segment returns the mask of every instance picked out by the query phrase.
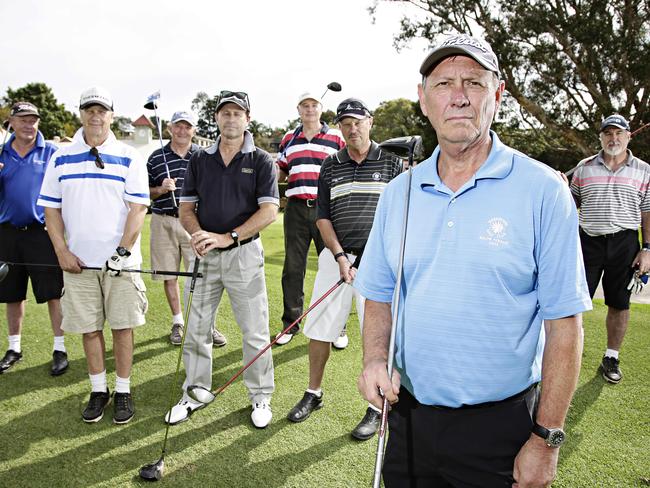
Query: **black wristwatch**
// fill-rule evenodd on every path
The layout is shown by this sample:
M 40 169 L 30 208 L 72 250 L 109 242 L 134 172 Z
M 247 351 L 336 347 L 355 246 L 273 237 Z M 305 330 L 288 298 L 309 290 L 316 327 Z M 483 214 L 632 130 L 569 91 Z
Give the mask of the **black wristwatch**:
M 234 230 L 230 232 L 230 235 L 233 240 L 235 245 L 239 246 L 239 234 L 235 231 Z
M 344 252 L 340 252 L 334 255 L 334 257 L 335 261 L 338 262 L 338 258 L 343 256 L 347 258 L 347 254 Z
M 642 246 L 642 250 L 646 251 L 650 251 L 650 242 L 644 242 Z
M 120 246 L 116 248 L 116 253 L 121 257 L 128 257 L 132 254 L 125 248 Z
M 553 448 L 559 448 L 564 442 L 566 438 L 565 432 L 560 428 L 554 428 L 548 429 L 542 426 L 535 422 L 532 428 L 532 432 L 540 437 L 545 441 L 547 446 Z

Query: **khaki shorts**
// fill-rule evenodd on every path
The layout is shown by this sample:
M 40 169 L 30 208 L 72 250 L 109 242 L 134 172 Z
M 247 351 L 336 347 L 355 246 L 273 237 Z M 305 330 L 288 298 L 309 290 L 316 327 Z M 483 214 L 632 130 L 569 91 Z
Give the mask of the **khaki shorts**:
M 111 329 L 126 329 L 133 328 L 145 324 L 145 316 L 148 306 L 146 295 L 146 288 L 140 276 L 136 273 L 128 273 L 124 272 L 118 277 L 113 277 L 102 271 L 85 270 L 79 274 L 64 272 L 64 291 L 61 300 L 63 316 L 62 329 L 67 332 L 78 333 L 88 333 L 104 329 L 104 322 L 108 322 Z
M 150 242 L 150 247 L 151 265 L 154 270 L 179 271 L 182 256 L 185 270 L 186 272 L 190 265 L 194 260 L 195 256 L 190 244 L 190 236 L 181 225 L 179 218 L 166 215 L 152 214 L 150 227 L 151 231 Z M 166 280 L 174 280 L 177 278 L 170 276 L 152 275 L 152 279 L 161 281 Z

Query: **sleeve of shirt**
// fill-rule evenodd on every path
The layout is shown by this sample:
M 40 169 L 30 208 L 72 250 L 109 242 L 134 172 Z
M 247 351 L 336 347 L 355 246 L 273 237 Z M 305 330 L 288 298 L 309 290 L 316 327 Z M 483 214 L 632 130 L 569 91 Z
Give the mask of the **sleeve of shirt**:
M 277 170 L 270 156 L 264 151 L 257 150 L 258 158 L 255 171 L 256 177 L 256 196 L 258 205 L 265 203 L 270 203 L 279 206 L 279 191 L 277 181 Z
M 57 208 L 62 208 L 62 194 L 61 183 L 59 180 L 59 170 L 56 166 L 56 161 L 61 152 L 58 151 L 53 154 L 49 160 L 41 187 L 40 193 L 37 200 L 37 205 L 44 207 Z
M 150 202 L 148 178 L 146 163 L 140 154 L 135 149 L 128 154 L 131 160 L 126 178 L 124 194 L 124 200 L 128 202 L 149 206 Z
M 578 222 L 577 211 L 568 189 L 564 183 L 551 175 L 544 188 L 539 216 L 539 224 L 535 226 L 535 255 L 538 271 L 538 300 L 542 318 L 551 320 L 565 317 L 593 309 L 587 286 L 578 230 Z
M 582 168 L 578 168 L 574 173 L 570 185 L 570 189 L 571 193 L 577 201 L 580 201 L 580 179 L 582 171 Z
M 331 220 L 330 205 L 331 194 L 330 190 L 332 161 L 334 156 L 330 156 L 323 161 L 319 175 L 317 197 L 317 219 L 324 219 Z
M 369 237 L 366 244 L 359 269 L 352 285 L 366 298 L 377 302 L 386 303 L 392 302 L 394 292 L 396 284 L 395 274 L 389 263 L 386 245 L 386 227 L 390 197 L 390 184 L 380 197 Z
M 650 212 L 650 164 L 645 167 L 646 170 L 644 176 L 643 182 L 640 189 L 641 197 L 640 208 L 641 212 Z
M 286 145 L 291 141 L 294 132 L 287 132 L 283 138 L 279 147 L 279 156 L 277 162 L 278 168 L 288 174 L 289 170 L 288 163 L 285 152 Z
M 189 160 L 184 177 L 183 184 L 180 195 L 180 203 L 186 202 L 190 203 L 199 201 L 198 191 L 196 186 L 197 178 L 197 166 L 199 158 L 203 151 L 200 150 L 193 153 Z
M 147 169 L 148 175 L 149 187 L 155 187 L 157 186 L 154 178 L 153 177 L 153 160 L 156 153 L 156 151 L 154 151 L 149 157 L 147 161 Z

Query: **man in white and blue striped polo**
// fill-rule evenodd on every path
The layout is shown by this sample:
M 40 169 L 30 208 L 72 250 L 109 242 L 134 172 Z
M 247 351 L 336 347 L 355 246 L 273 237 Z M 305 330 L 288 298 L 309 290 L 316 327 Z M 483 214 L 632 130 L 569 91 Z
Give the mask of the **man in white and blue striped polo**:
M 171 140 L 168 144 L 152 153 L 147 161 L 152 212 L 150 242 L 151 265 L 153 269 L 160 269 L 178 271 L 180 267 L 181 257 L 186 271 L 193 261 L 194 255 L 190 243 L 190 236 L 182 226 L 179 220 L 178 204 L 188 162 L 193 153 L 199 148 L 191 142 L 195 133 L 196 121 L 194 115 L 183 110 L 173 113 L 168 129 L 171 135 Z M 153 280 L 163 281 L 166 298 L 172 313 L 172 323 L 170 341 L 173 345 L 180 345 L 185 324 L 181 308 L 178 278 L 169 276 L 153 275 Z M 213 326 L 212 331 L 213 346 L 223 347 L 227 342 L 226 337 Z

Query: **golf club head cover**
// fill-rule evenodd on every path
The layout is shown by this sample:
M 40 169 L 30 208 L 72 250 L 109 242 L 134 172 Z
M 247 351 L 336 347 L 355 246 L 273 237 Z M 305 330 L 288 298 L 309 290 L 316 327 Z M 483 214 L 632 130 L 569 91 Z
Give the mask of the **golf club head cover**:
M 648 282 L 648 275 L 646 274 L 641 275 L 638 270 L 636 270 L 631 280 L 627 287 L 627 290 L 635 294 L 639 294 L 642 292 L 643 288 Z

